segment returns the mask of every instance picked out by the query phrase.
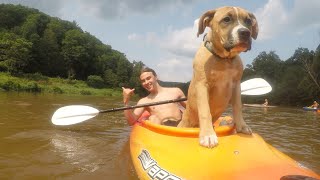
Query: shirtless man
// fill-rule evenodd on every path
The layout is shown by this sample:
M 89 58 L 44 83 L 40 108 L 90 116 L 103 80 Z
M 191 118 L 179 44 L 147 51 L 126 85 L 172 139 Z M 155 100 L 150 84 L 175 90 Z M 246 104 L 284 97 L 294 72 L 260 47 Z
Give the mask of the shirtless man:
M 268 100 L 266 98 L 265 101 L 262 105 L 267 106 L 268 106 Z
M 179 105 L 186 107 L 186 103 L 187 102 L 183 101 L 178 103 L 171 103 L 154 106 L 137 108 L 133 110 L 125 110 L 124 113 L 129 125 L 133 125 L 139 118 L 144 111 L 148 111 L 151 115 L 149 118 L 150 121 L 157 124 L 170 125 L 176 126 L 180 122 L 182 115 Z M 140 75 L 140 81 L 142 85 L 150 94 L 143 98 L 138 101 L 137 105 L 148 103 L 152 103 L 156 102 L 176 99 L 185 98 L 185 96 L 181 89 L 177 88 L 168 88 L 160 86 L 158 82 L 157 75 L 153 69 L 147 68 L 142 68 Z M 123 91 L 123 101 L 125 105 L 128 105 L 130 98 L 134 93 L 134 89 L 126 88 L 122 87 Z
M 318 105 L 317 101 L 314 101 L 312 105 L 309 107 L 316 109 L 319 107 L 319 103 Z

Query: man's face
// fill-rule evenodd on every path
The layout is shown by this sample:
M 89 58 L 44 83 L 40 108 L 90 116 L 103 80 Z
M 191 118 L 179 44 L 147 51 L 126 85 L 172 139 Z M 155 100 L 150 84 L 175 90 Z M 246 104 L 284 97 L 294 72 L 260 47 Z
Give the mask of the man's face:
M 145 72 L 140 75 L 140 81 L 143 87 L 144 88 L 148 91 L 150 92 L 153 91 L 156 86 L 157 80 L 157 78 L 151 73 L 153 72 Z

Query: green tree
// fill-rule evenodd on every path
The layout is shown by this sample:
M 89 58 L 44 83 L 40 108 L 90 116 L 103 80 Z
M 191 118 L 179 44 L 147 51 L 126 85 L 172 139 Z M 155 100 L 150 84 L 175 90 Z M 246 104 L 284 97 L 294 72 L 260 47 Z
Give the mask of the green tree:
M 268 53 L 264 52 L 261 52 L 253 61 L 252 65 L 252 69 L 256 74 L 257 75 L 271 82 L 276 82 L 281 75 L 282 73 L 282 62 L 278 55 L 273 51 L 272 51 Z
M 85 79 L 87 78 L 83 76 L 84 71 L 90 62 L 88 61 L 90 58 L 87 50 L 85 46 L 86 40 L 84 36 L 83 32 L 82 32 L 78 30 L 70 30 L 66 32 L 65 37 L 62 43 L 62 53 L 66 62 L 67 68 L 68 78 L 73 79 Z
M 117 87 L 119 83 L 118 78 L 118 76 L 111 70 L 113 69 L 108 69 L 106 70 L 105 70 L 104 74 L 103 79 L 107 87 Z
M 59 44 L 58 44 L 56 35 L 53 31 L 53 30 L 49 28 L 44 31 L 43 37 L 40 39 L 39 44 L 40 48 L 41 46 L 41 51 L 38 51 L 37 62 L 37 66 L 39 67 L 38 71 L 47 76 L 54 76 L 54 77 L 58 76 L 62 77 L 66 77 L 66 73 L 65 62 L 61 53 Z
M 0 62 L 2 67 L 6 70 L 12 74 L 16 74 L 23 73 L 25 69 L 28 65 L 30 59 L 30 55 L 32 44 L 31 42 L 12 33 L 1 33 L 0 36 L 0 43 L 1 51 Z
M 317 87 L 320 92 L 320 84 L 318 80 L 319 76 L 319 75 L 318 71 L 320 70 L 315 68 L 319 67 L 319 54 L 315 54 L 312 50 L 311 52 L 306 48 L 298 48 L 295 52 L 292 58 L 296 61 L 300 62 L 304 69 L 306 73 L 308 73 L 309 76 L 313 82 Z

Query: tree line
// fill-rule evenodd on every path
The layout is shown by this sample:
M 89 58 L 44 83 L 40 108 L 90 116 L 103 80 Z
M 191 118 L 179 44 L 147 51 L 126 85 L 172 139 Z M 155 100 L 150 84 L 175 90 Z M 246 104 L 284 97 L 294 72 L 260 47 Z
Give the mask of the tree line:
M 243 81 L 255 77 L 260 77 L 268 81 L 271 85 L 273 89 L 270 93 L 259 97 L 248 97 L 250 96 L 243 97 L 243 100 L 249 102 L 262 103 L 264 98 L 268 98 L 269 103 L 277 105 L 303 106 L 310 105 L 316 100 L 318 103 L 320 99 L 320 44 L 315 51 L 310 51 L 306 48 L 298 48 L 290 58 L 284 61 L 283 62 L 274 51 L 268 52 L 261 52 L 253 61 L 251 65 L 247 65 L 243 74 Z
M 144 62 L 138 61 L 130 62 L 123 53 L 113 49 L 110 45 L 105 44 L 89 33 L 84 31 L 74 22 L 65 21 L 55 17 L 51 17 L 35 9 L 19 5 L 4 4 L 0 4 L 0 72 L 7 72 L 14 76 L 22 76 L 26 74 L 31 74 L 38 73 L 45 76 L 82 80 L 87 82 L 91 86 L 97 88 L 118 88 L 123 86 L 134 87 L 140 96 L 147 94 L 140 85 L 139 78 L 140 69 L 144 66 Z M 273 91 L 267 95 L 255 97 L 244 96 L 242 101 L 256 103 L 267 97 L 271 104 L 284 105 L 297 105 L 310 104 L 315 100 L 319 100 L 320 96 L 320 45 L 315 52 L 304 48 L 298 48 L 290 58 L 284 61 L 273 51 L 269 52 L 262 52 L 253 60 L 252 64 L 245 66 L 243 77 L 243 81 L 251 78 L 258 77 L 266 79 L 273 87 Z M 179 86 L 187 95 L 188 83 L 160 82 L 162 85 L 171 86 Z

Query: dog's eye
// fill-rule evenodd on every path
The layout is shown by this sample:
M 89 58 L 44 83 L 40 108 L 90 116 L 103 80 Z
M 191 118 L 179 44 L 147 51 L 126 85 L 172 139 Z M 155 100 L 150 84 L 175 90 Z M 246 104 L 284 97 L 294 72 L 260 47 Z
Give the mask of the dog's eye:
M 246 18 L 245 21 L 244 21 L 246 25 L 251 26 L 252 24 L 252 20 L 248 18 Z
M 228 23 L 232 20 L 231 19 L 228 15 L 227 17 L 223 18 L 223 22 Z

